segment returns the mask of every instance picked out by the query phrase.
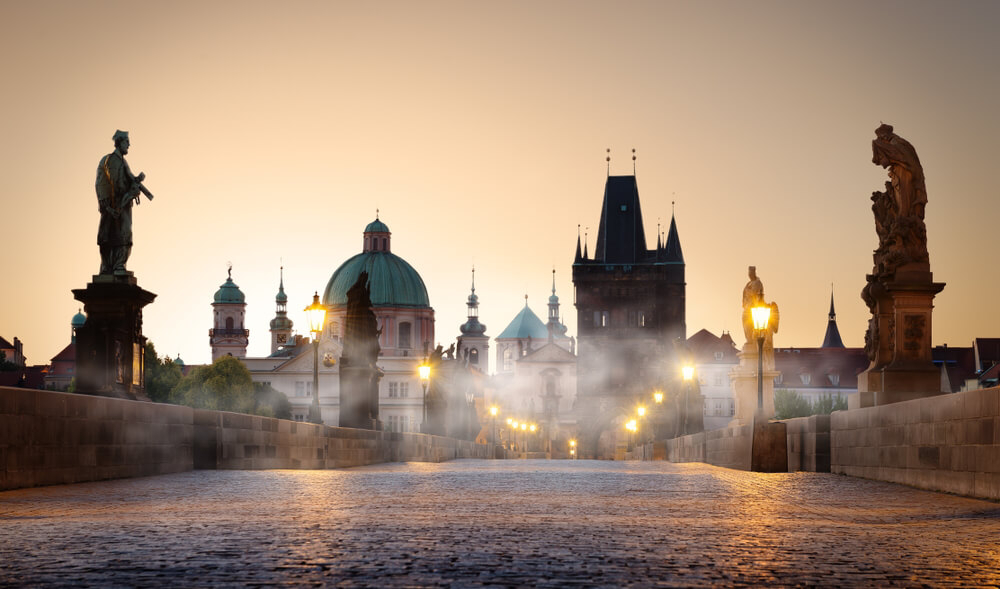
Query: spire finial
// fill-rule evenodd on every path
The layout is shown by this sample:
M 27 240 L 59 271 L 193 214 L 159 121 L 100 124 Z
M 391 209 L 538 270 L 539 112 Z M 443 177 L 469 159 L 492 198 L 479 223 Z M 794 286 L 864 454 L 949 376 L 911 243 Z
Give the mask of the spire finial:
M 637 174 L 636 173 L 636 149 L 632 147 L 632 151 L 633 171 L 633 175 Z
M 524 295 L 525 303 L 526 308 L 528 305 L 528 294 L 526 294 Z
M 228 279 L 231 280 L 232 264 L 231 262 L 228 262 Z
M 607 156 L 606 154 L 607 170 L 608 176 L 610 176 L 610 148 L 607 148 L 606 150 Z
M 555 295 L 556 291 L 556 286 L 555 279 L 556 271 L 554 267 L 553 266 L 552 273 L 552 294 Z
M 280 266 L 280 273 L 279 288 L 283 290 L 283 266 L 284 265 Z
M 472 269 L 472 285 L 471 289 L 472 293 L 475 293 L 475 268 L 473 264 Z
M 376 220 L 379 220 L 380 209 L 377 206 L 376 211 Z

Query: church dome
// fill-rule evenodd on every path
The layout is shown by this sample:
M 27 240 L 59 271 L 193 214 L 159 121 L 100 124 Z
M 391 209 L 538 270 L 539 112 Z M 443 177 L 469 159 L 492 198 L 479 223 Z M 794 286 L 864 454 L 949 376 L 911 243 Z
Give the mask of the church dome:
M 86 316 L 79 310 L 78 313 L 74 315 L 71 321 L 71 326 L 74 328 L 78 328 L 83 326 L 86 322 Z
M 376 220 L 370 223 L 365 227 L 364 232 L 367 233 L 390 233 L 389 228 L 382 222 L 376 217 Z
M 245 303 L 245 295 L 233 281 L 230 276 L 225 283 L 221 285 L 219 289 L 214 296 L 214 303 L 236 303 L 241 304 Z
M 323 299 L 324 305 L 347 305 L 347 291 L 354 285 L 362 271 L 368 272 L 372 306 L 378 307 L 429 307 L 429 299 L 425 285 L 421 277 L 413 267 L 399 256 L 386 251 L 367 251 L 352 257 L 345 262 L 334 272 L 325 289 Z

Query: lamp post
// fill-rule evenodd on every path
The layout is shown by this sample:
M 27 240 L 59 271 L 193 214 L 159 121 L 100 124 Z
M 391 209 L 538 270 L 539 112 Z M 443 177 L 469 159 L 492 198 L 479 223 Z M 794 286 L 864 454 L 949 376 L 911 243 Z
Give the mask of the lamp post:
M 526 454 L 528 449 L 527 446 L 527 424 L 521 421 L 520 426 L 522 434 L 522 445 L 524 450 Z
M 569 440 L 570 452 L 570 456 L 572 456 L 574 460 L 575 459 L 577 458 L 576 454 L 576 450 L 577 442 L 574 438 Z
M 495 420 L 498 413 L 498 407 L 494 405 L 490 407 L 491 423 L 491 451 L 495 459 L 496 432 Z
M 513 440 L 511 439 L 510 432 L 513 423 L 513 419 L 508 417 L 506 420 L 507 428 L 505 431 L 507 435 L 507 441 L 508 449 L 513 450 Z
M 752 319 L 755 332 L 757 337 L 758 349 L 758 388 L 757 409 L 758 413 L 763 412 L 763 347 L 769 322 L 770 312 L 770 306 L 760 305 L 751 308 Z
M 538 447 L 537 440 L 537 436 L 535 436 L 536 430 L 537 428 L 535 424 L 530 424 L 529 427 L 529 431 L 530 431 L 532 435 L 532 439 L 536 439 L 536 447 Z
M 423 395 L 422 405 L 423 405 L 421 429 L 422 433 L 428 433 L 427 420 L 427 392 L 431 370 L 431 367 L 426 357 L 418 367 L 418 372 L 422 387 Z
M 683 435 L 687 436 L 689 432 L 688 423 L 689 402 L 690 390 L 692 384 L 694 371 L 694 367 L 690 365 L 686 365 L 682 367 L 682 375 L 684 383 L 684 420 Z
M 511 437 L 512 450 L 515 446 L 519 452 L 521 449 L 517 442 L 517 434 L 519 430 L 519 424 L 517 420 L 511 420 L 510 422 L 512 429 L 513 433 Z
M 313 338 L 314 363 L 313 378 L 313 400 L 309 410 L 308 420 L 310 423 L 321 424 L 323 423 L 321 411 L 319 403 L 318 354 L 319 348 L 319 336 L 323 328 L 326 314 L 326 309 L 320 302 L 317 291 L 311 304 L 305 308 Z

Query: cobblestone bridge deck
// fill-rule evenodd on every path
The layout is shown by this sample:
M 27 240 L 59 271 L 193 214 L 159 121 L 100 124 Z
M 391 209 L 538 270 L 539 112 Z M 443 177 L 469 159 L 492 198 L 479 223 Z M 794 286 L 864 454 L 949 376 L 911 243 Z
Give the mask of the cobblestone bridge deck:
M 977 586 L 1000 585 L 1000 504 L 835 475 L 810 473 L 758 474 L 698 464 L 568 461 L 462 461 L 436 464 L 408 463 L 323 471 L 198 471 L 156 477 L 0 492 L 0 586 L 197 586 L 290 584 L 361 586 L 630 586 L 791 585 L 856 586 L 886 585 Z

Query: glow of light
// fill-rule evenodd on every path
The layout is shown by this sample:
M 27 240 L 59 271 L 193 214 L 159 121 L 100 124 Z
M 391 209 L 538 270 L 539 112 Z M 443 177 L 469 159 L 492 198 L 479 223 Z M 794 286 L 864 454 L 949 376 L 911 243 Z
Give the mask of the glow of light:
M 686 365 L 682 367 L 682 372 L 684 381 L 691 381 L 693 377 L 694 371 L 694 367 L 690 365 Z
M 663 399 L 663 393 L 660 391 L 656 391 L 653 395 L 654 400 L 657 404 L 662 403 Z
M 767 329 L 771 310 L 769 306 L 756 306 L 756 307 L 751 308 L 752 319 L 755 330 L 762 331 Z
M 644 417 L 646 412 L 646 408 L 642 406 L 637 407 L 637 412 L 639 416 L 640 417 Z
M 491 406 L 490 409 L 490 413 L 492 417 L 496 417 L 496 416 L 498 413 L 498 408 L 495 406 Z

